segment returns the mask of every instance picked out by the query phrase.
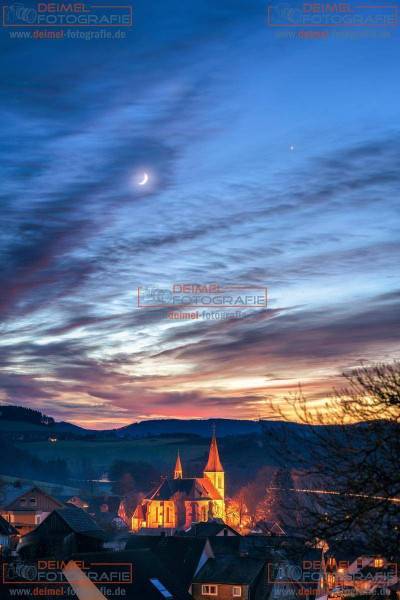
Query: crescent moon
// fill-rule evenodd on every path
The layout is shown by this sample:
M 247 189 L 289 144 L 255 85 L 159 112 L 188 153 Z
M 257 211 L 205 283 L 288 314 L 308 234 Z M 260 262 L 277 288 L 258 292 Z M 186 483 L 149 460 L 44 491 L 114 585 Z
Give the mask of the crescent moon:
M 138 183 L 138 185 L 143 186 L 148 182 L 149 178 L 148 174 L 145 172 L 144 174 L 143 172 L 143 177 Z

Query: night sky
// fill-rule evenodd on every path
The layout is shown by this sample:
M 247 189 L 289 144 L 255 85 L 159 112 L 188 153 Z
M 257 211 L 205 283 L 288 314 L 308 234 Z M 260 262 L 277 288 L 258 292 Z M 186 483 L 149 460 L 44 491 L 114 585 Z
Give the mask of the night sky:
M 400 94 L 398 29 L 389 38 L 302 40 L 280 38 L 266 23 L 266 2 L 257 0 L 204 0 L 176 1 L 139 0 L 134 3 L 134 25 L 124 40 L 14 40 L 2 31 L 2 157 L 0 317 L 0 401 L 37 408 L 54 417 L 101 429 L 153 417 L 214 417 L 253 418 L 270 415 L 269 400 L 288 405 L 287 394 L 300 383 L 316 404 L 322 401 L 342 370 L 364 362 L 399 358 L 399 284 Z M 268 287 L 269 307 L 240 319 L 223 322 L 168 321 L 164 310 L 136 308 L 137 286 L 170 287 L 175 281 Z M 137 183 L 145 171 L 150 181 L 143 187 Z

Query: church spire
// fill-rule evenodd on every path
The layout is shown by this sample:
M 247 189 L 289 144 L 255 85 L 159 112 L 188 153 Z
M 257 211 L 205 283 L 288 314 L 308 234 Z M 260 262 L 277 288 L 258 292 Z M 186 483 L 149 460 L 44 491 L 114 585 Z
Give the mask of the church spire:
M 175 467 L 174 472 L 174 479 L 182 479 L 183 477 L 183 473 L 179 450 L 178 451 Z
M 211 442 L 210 447 L 208 461 L 204 470 L 204 472 L 224 472 L 220 459 L 219 454 L 215 431 L 215 425 L 213 428 L 213 433 Z
M 218 448 L 215 431 L 215 425 L 214 427 L 210 447 L 208 460 L 203 473 L 206 478 L 210 480 L 221 498 L 224 500 L 225 496 L 225 477 L 223 468 L 220 460 Z

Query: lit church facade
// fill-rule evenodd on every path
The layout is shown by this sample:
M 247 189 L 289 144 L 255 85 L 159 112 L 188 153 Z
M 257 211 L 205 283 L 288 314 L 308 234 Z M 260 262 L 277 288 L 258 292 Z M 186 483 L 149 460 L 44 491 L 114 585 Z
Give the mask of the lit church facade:
M 132 531 L 138 531 L 144 528 L 153 529 L 157 528 L 186 529 L 196 522 L 209 520 L 215 518 L 225 519 L 225 474 L 220 460 L 217 441 L 214 433 L 211 441 L 208 460 L 203 473 L 203 477 L 195 478 L 187 478 L 183 477 L 183 471 L 179 453 L 177 459 L 172 479 L 165 478 L 158 487 L 150 493 L 148 497 L 143 499 L 136 509 L 132 517 Z

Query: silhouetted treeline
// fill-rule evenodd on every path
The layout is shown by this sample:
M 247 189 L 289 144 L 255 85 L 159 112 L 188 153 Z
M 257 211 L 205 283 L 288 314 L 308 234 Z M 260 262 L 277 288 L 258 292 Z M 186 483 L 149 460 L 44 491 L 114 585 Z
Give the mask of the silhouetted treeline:
M 66 461 L 61 459 L 45 461 L 33 456 L 29 453 L 1 440 L 0 441 L 0 452 L 1 460 L 0 475 L 6 475 L 24 478 L 35 479 L 44 481 L 65 483 L 70 478 L 70 473 Z
M 53 425 L 55 421 L 52 417 L 48 417 L 39 411 L 32 409 L 24 407 L 9 405 L 0 406 L 0 419 L 5 420 L 18 421 L 22 421 L 34 424 L 41 425 Z
M 148 491 L 160 482 L 161 472 L 151 464 L 143 461 L 131 461 L 117 460 L 112 465 L 109 471 L 109 477 L 113 484 L 113 492 L 118 494 L 125 495 L 135 491 Z

